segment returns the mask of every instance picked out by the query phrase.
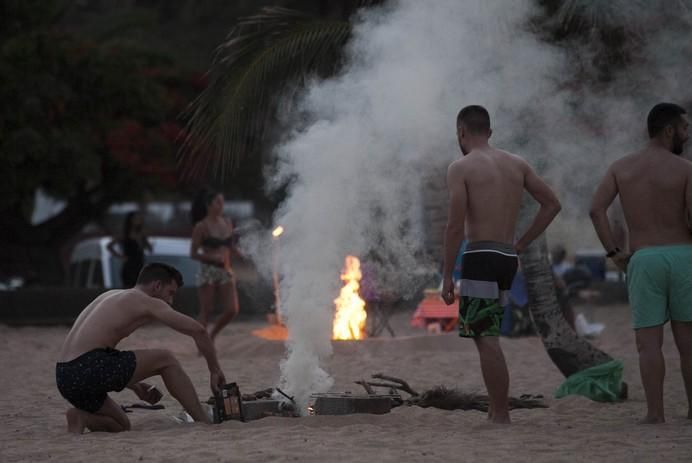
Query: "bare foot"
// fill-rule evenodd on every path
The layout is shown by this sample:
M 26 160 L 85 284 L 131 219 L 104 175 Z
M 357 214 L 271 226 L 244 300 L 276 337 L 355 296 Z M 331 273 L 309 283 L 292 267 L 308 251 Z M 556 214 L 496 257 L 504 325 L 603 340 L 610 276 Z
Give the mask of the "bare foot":
M 494 414 L 488 414 L 487 419 L 487 421 L 493 424 L 511 424 L 511 422 L 509 414 L 500 415 Z
M 75 408 L 71 408 L 66 411 L 67 429 L 69 433 L 78 434 L 82 434 L 85 428 L 85 424 L 82 418 L 80 411 Z
M 665 421 L 664 417 L 654 417 L 646 416 L 646 417 L 638 421 L 637 424 L 660 424 L 665 422 Z

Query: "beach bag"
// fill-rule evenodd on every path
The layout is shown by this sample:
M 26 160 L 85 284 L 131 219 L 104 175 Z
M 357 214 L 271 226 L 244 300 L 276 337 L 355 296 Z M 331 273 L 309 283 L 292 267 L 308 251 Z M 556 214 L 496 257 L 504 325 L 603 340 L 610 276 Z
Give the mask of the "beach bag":
M 555 398 L 561 398 L 573 394 L 581 395 L 598 402 L 614 402 L 620 400 L 620 395 L 622 388 L 622 376 L 624 367 L 622 361 L 617 360 L 613 360 L 593 367 L 591 367 L 573 374 L 564 381 L 555 392 Z

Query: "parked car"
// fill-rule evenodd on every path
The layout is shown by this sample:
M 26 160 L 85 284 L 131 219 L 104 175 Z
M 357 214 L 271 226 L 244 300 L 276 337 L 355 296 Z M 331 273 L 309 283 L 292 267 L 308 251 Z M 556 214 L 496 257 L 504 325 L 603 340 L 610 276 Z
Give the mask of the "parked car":
M 122 288 L 122 283 L 120 274 L 123 260 L 114 256 L 108 251 L 107 246 L 113 237 L 100 237 L 82 240 L 74 247 L 70 257 L 69 276 L 69 285 L 73 287 L 86 288 Z M 199 263 L 189 257 L 190 242 L 189 238 L 153 236 L 148 238 L 152 246 L 152 251 L 145 254 L 145 263 L 152 262 L 162 262 L 173 266 L 179 270 L 183 276 L 185 286 L 195 286 L 195 277 L 199 268 Z

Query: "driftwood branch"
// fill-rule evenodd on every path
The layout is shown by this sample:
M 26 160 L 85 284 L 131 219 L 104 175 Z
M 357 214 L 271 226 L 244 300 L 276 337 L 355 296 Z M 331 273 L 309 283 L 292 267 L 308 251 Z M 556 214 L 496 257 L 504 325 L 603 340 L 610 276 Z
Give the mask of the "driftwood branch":
M 489 406 L 489 399 L 487 395 L 468 393 L 455 389 L 449 389 L 443 386 L 439 386 L 425 392 L 419 396 L 409 398 L 405 403 L 408 405 L 416 405 L 424 408 L 431 407 L 449 410 L 457 410 L 455 409 L 487 411 Z M 543 401 L 543 397 L 539 395 L 528 395 L 524 394 L 518 398 L 512 397 L 509 398 L 509 409 L 548 408 Z
M 366 391 L 368 395 L 374 395 L 375 393 L 371 386 L 368 382 L 363 379 L 359 380 L 361 381 L 357 381 L 354 383 L 361 385 Z
M 368 391 L 375 387 L 388 388 L 391 394 L 398 397 L 393 399 L 393 407 L 404 404 L 410 406 L 431 407 L 449 410 L 461 409 L 487 411 L 489 406 L 489 399 L 487 395 L 468 393 L 455 389 L 450 389 L 443 386 L 438 386 L 420 393 L 416 392 L 407 382 L 401 379 L 379 373 L 371 376 L 384 382 L 359 380 L 355 382 L 363 387 Z M 547 408 L 541 395 L 525 395 L 518 398 L 509 397 L 509 409 L 528 408 Z M 397 391 L 404 391 L 411 395 L 406 401 L 399 398 Z
M 372 378 L 385 380 L 397 384 L 395 385 L 389 385 L 389 386 L 406 392 L 413 396 L 420 395 L 414 390 L 413 390 L 407 382 L 401 379 L 394 377 L 382 374 L 383 373 L 379 373 L 372 375 Z
M 366 385 L 372 389 L 372 387 L 376 387 L 387 388 L 390 393 L 394 393 L 398 394 L 397 390 L 398 391 L 402 391 L 407 392 L 400 384 L 387 383 L 370 381 L 359 380 L 361 381 L 355 381 L 355 383 L 360 385 L 362 385 L 365 389 Z

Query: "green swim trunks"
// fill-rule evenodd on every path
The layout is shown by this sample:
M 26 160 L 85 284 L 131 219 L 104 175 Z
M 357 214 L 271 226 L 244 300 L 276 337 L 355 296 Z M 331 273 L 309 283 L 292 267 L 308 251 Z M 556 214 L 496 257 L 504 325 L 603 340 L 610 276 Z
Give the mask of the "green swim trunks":
M 682 321 L 692 321 L 692 245 L 670 245 L 643 248 L 635 252 L 630 259 L 627 269 L 627 285 L 629 300 L 632 312 L 632 322 L 635 329 L 662 325 L 669 320 Z
M 461 292 L 459 312 L 459 337 L 500 336 L 500 327 L 504 313 L 504 305 L 508 302 L 511 285 L 518 266 L 518 261 L 515 250 L 511 245 L 490 241 L 479 241 L 468 244 L 462 257 L 461 280 Z

